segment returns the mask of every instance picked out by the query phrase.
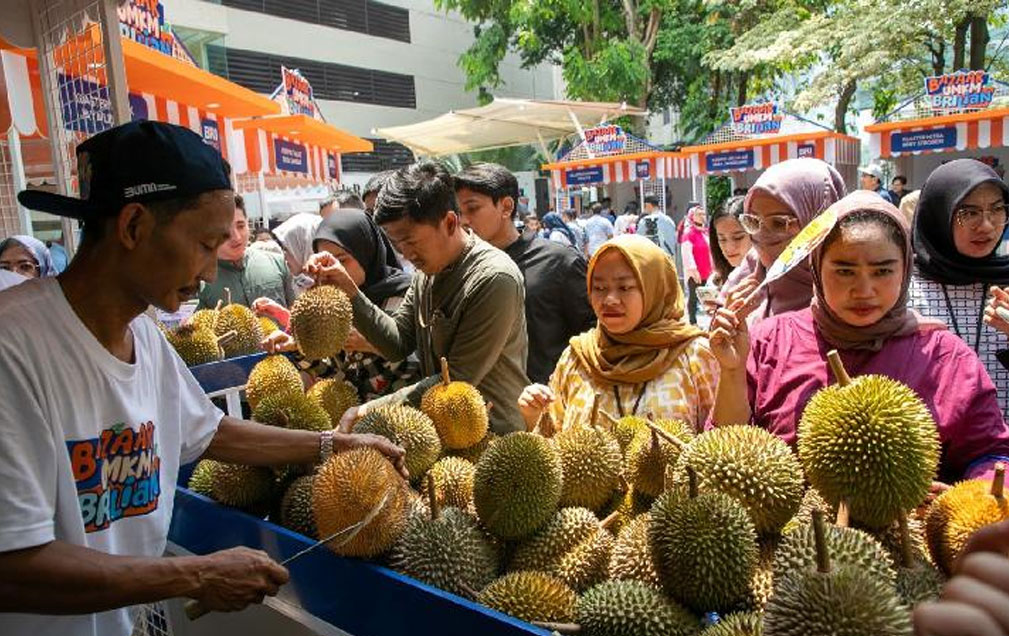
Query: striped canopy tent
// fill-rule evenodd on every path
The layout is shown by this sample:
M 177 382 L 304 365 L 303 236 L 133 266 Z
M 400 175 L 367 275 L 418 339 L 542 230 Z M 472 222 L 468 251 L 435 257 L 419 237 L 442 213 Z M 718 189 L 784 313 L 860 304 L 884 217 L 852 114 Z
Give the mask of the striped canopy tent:
M 628 133 L 618 132 L 625 138 L 619 151 L 610 153 L 602 152 L 590 141 L 596 128 L 584 131 L 589 140 L 583 139 L 568 153 L 557 162 L 542 165 L 541 169 L 550 173 L 551 185 L 554 190 L 558 209 L 566 208 L 572 192 L 585 187 L 630 183 L 636 185 L 641 199 L 650 194 L 659 198 L 662 209 L 666 207 L 666 182 L 676 179 L 690 179 L 692 175 L 689 157 L 679 152 L 666 151 Z
M 706 138 L 703 143 L 682 148 L 681 152 L 689 156 L 694 175 L 727 175 L 732 177 L 736 187 L 746 187 L 754 181 L 761 171 L 775 164 L 792 158 L 811 157 L 820 159 L 834 166 L 849 184 L 854 183 L 860 158 L 860 142 L 858 138 L 835 132 L 821 125 L 784 111 L 780 118 L 780 127 L 773 132 L 750 135 L 740 134 L 729 121 Z
M 1009 161 L 1009 84 L 992 78 L 980 71 L 951 74 L 943 78 L 980 78 L 974 84 L 977 94 L 964 87 L 965 92 L 953 96 L 941 94 L 941 89 L 930 95 L 927 90 L 905 101 L 878 122 L 865 127 L 865 132 L 869 134 L 870 155 L 875 158 L 892 160 L 896 165 L 896 174 L 907 176 L 909 189 L 920 188 L 931 171 L 940 164 L 955 158 L 972 157 L 996 166 L 1005 166 Z M 972 101 L 983 92 L 985 100 Z

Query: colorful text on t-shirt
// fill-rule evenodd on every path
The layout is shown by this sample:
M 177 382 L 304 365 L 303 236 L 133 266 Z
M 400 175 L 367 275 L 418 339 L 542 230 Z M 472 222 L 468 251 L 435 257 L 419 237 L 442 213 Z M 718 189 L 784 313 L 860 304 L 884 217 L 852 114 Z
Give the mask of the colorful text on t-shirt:
M 106 429 L 96 438 L 66 441 L 77 490 L 80 507 L 86 532 L 90 533 L 106 529 L 110 524 L 122 518 L 145 515 L 157 509 L 160 492 L 160 460 L 155 442 L 155 424 L 147 421 L 136 430 L 122 423 Z

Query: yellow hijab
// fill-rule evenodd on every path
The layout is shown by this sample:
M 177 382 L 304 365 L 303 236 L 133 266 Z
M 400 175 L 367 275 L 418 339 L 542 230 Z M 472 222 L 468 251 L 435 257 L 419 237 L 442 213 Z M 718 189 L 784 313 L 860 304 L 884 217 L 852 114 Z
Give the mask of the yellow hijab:
M 610 250 L 619 250 L 634 272 L 643 295 L 643 318 L 631 332 L 617 335 L 609 332 L 601 325 L 570 340 L 572 351 L 578 361 L 598 382 L 609 385 L 622 384 L 641 384 L 660 376 L 670 368 L 691 340 L 705 334 L 701 330 L 684 321 L 684 297 L 673 260 L 653 242 L 641 236 L 623 235 L 603 244 L 590 261 L 587 273 L 587 282 L 591 298 L 593 272 L 601 256 Z

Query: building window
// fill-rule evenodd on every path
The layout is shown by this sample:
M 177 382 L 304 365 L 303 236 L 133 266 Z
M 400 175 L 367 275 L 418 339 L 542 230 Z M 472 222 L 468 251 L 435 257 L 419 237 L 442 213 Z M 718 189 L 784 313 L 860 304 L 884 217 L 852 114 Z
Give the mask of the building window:
M 357 172 L 372 173 L 405 167 L 414 162 L 414 155 L 409 149 L 398 143 L 377 139 L 370 139 L 374 146 L 374 151 L 369 153 L 356 153 L 341 156 L 342 172 Z
M 233 8 L 257 12 L 289 19 L 332 27 L 410 43 L 409 11 L 405 9 L 370 0 L 219 0 L 222 5 Z
M 207 46 L 207 57 L 210 71 L 257 92 L 270 94 L 281 82 L 281 66 L 299 70 L 311 82 L 316 99 L 342 101 L 416 109 L 415 81 L 413 76 L 318 61 L 215 46 Z

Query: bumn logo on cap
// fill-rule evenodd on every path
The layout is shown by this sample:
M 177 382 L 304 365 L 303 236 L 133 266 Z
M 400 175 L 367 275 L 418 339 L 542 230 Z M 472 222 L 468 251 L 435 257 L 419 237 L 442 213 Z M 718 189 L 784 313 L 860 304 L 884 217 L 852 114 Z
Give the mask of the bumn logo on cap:
M 169 191 L 177 189 L 176 185 L 167 184 L 145 183 L 124 188 L 124 198 L 129 198 L 158 192 Z

